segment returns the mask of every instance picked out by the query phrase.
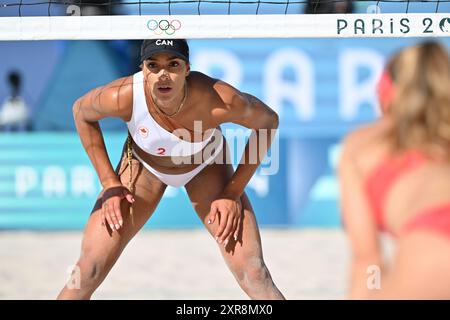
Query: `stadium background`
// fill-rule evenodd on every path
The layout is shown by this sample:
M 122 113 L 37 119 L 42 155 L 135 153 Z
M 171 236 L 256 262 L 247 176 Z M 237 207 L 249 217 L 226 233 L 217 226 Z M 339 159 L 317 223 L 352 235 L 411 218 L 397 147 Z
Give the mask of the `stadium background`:
M 335 173 L 341 139 L 348 131 L 377 117 L 375 84 L 386 57 L 403 46 L 424 40 L 411 38 L 369 38 L 364 39 L 251 39 L 190 40 L 192 68 L 229 82 L 244 91 L 254 94 L 280 114 L 279 140 L 265 165 L 270 171 L 278 169 L 276 174 L 265 175 L 259 170 L 247 188 L 261 226 L 326 227 L 340 227 L 338 186 Z M 4 101 L 9 94 L 6 78 L 9 71 L 18 70 L 23 76 L 22 94 L 32 113 L 32 132 L 0 133 L 0 229 L 34 229 L 39 230 L 82 229 L 100 188 L 96 175 L 82 147 L 75 130 L 71 110 L 75 99 L 95 87 L 137 71 L 137 59 L 138 41 L 117 40 L 113 41 L 26 41 L 0 42 L 0 101 Z M 183 189 L 169 188 L 156 212 L 146 227 L 151 228 L 195 228 L 201 226 Z M 112 163 L 116 165 L 126 134 L 126 126 L 113 118 L 101 122 Z M 22 9 L 22 15 L 41 14 L 46 7 L 33 6 Z M 402 12 L 401 4 L 384 5 L 383 12 Z M 2 15 L 16 16 L 17 8 L 2 9 Z M 450 38 L 440 38 L 441 42 L 450 48 Z M 356 8 L 356 12 L 366 10 L 367 4 Z M 428 12 L 423 4 L 419 12 Z M 301 6 L 293 7 L 289 10 L 302 10 Z M 434 7 L 430 5 L 429 12 L 434 12 Z M 237 127 L 229 124 L 224 129 Z M 414 4 L 408 10 L 414 13 Z M 55 8 L 53 14 L 63 9 Z

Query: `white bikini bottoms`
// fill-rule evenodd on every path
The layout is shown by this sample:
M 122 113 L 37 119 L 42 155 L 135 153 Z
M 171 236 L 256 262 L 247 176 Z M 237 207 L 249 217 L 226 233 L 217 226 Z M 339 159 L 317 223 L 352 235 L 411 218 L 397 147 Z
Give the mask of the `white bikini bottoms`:
M 215 153 L 207 159 L 193 170 L 186 173 L 180 174 L 168 174 L 162 173 L 156 170 L 143 160 L 136 154 L 134 150 L 132 150 L 133 155 L 141 162 L 146 169 L 159 178 L 159 180 L 169 186 L 176 187 L 180 187 L 185 185 L 199 173 L 217 157 L 223 148 L 223 137 L 220 133 L 220 141 L 215 149 Z

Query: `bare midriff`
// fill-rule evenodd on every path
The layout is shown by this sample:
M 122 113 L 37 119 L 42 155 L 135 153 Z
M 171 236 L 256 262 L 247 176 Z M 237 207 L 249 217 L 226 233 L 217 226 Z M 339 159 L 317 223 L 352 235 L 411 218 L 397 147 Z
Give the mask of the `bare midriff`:
M 223 142 L 216 138 L 212 138 L 202 150 L 195 154 L 187 156 L 158 156 L 150 154 L 142 149 L 133 141 L 132 143 L 132 147 L 135 153 L 146 163 L 159 172 L 169 174 L 181 174 L 189 172 L 193 170 L 202 163 L 214 154 L 215 150 L 220 147 L 219 144 Z M 214 150 L 210 152 L 205 152 L 205 150 Z

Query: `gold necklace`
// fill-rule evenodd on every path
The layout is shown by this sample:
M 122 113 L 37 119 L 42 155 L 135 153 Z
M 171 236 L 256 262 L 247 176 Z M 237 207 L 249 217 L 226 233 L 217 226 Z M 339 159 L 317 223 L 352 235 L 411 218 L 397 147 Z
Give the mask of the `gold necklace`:
M 158 111 L 159 112 L 165 116 L 170 118 L 176 116 L 180 111 L 184 105 L 185 102 L 187 98 L 187 83 L 185 83 L 184 88 L 185 88 L 184 92 L 184 96 L 182 102 L 174 113 L 170 114 L 165 113 L 158 105 L 154 99 L 152 94 L 150 94 L 151 96 L 152 101 Z

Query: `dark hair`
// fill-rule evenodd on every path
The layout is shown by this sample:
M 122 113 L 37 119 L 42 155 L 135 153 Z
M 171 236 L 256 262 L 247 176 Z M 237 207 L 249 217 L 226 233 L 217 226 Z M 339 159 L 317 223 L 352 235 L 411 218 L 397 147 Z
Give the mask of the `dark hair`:
M 353 0 L 342 0 L 338 1 L 328 0 L 308 0 L 304 10 L 304 14 L 315 14 L 348 13 L 352 13 L 354 8 L 353 7 Z
M 21 74 L 17 71 L 10 71 L 7 76 L 8 80 L 9 83 L 12 89 L 12 96 L 16 96 L 19 94 L 21 83 Z

